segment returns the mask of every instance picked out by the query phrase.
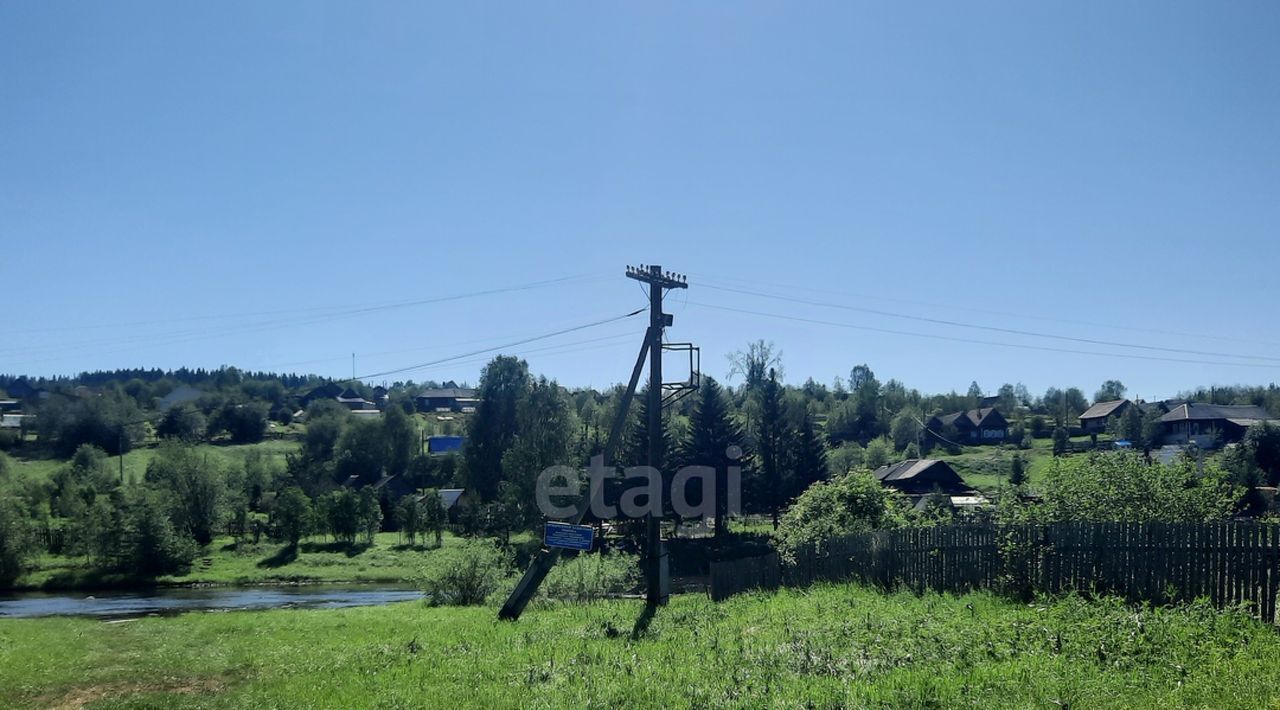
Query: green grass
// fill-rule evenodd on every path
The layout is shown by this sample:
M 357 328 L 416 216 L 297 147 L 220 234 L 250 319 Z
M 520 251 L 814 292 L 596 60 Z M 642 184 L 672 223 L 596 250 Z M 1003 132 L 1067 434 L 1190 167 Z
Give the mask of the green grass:
M 249 451 L 259 451 L 279 468 L 283 469 L 286 455 L 299 449 L 298 441 L 289 438 L 269 439 L 253 444 L 202 443 L 195 447 L 200 454 L 226 467 L 242 467 Z M 26 446 L 23 450 L 9 455 L 15 473 L 37 479 L 47 479 L 68 462 L 32 446 Z M 148 465 L 156 451 L 157 442 L 149 442 L 130 451 L 123 456 L 125 481 L 138 482 L 142 480 Z M 119 457 L 109 457 L 107 464 L 109 471 L 114 474 L 119 471 Z
M 631 633 L 641 605 L 633 601 L 533 607 L 516 623 L 498 622 L 493 608 L 428 608 L 419 602 L 363 609 L 210 613 L 109 624 L 76 618 L 0 621 L 0 706 L 72 706 L 89 701 L 102 708 L 175 707 L 609 707 L 837 707 L 926 708 L 942 707 L 1219 708 L 1273 707 L 1280 698 L 1280 638 L 1274 630 L 1240 615 L 1202 608 L 1135 610 L 1116 602 L 1087 602 L 1072 598 L 1027 606 L 984 594 L 961 596 L 883 594 L 856 586 L 822 586 L 815 589 L 743 596 L 718 605 L 696 595 L 676 596 L 637 639 Z
M 263 541 L 259 544 L 238 545 L 229 537 L 219 538 L 197 555 L 188 573 L 141 580 L 127 575 L 97 573 L 81 558 L 45 555 L 37 559 L 33 570 L 19 579 L 15 587 L 21 589 L 84 589 L 157 585 L 168 586 L 213 585 L 252 585 L 296 583 L 408 582 L 413 580 L 425 559 L 436 548 L 425 546 L 420 538 L 418 546 L 409 546 L 395 533 L 378 533 L 374 545 L 336 543 L 320 537 L 303 540 L 295 554 L 287 545 Z M 512 536 L 511 542 L 518 547 L 529 547 L 534 539 L 529 532 Z M 460 545 L 462 540 L 446 532 L 443 541 L 444 546 Z
M 202 584 L 241 585 L 284 583 L 360 582 L 400 582 L 412 579 L 425 555 L 431 550 L 424 546 L 411 547 L 401 542 L 396 533 L 379 533 L 373 546 L 331 542 L 319 537 L 304 540 L 294 555 L 287 545 L 263 541 L 258 545 L 237 546 L 230 537 L 219 538 L 198 555 L 188 574 L 160 577 L 154 582 L 163 585 L 185 585 Z M 83 559 L 46 555 L 37 560 L 35 569 L 20 579 L 16 586 L 26 588 L 73 588 L 103 586 L 130 586 L 140 582 L 129 577 L 97 574 L 87 567 Z M 459 543 L 452 535 L 445 534 L 444 545 Z
M 958 455 L 948 455 L 942 452 L 935 455 L 951 465 L 969 485 L 983 491 L 992 491 L 1007 483 L 1014 451 L 993 447 L 967 447 Z M 1051 445 L 1047 447 L 1037 445 L 1028 450 L 1019 451 L 1023 459 L 1029 487 L 1034 489 L 1052 463 Z

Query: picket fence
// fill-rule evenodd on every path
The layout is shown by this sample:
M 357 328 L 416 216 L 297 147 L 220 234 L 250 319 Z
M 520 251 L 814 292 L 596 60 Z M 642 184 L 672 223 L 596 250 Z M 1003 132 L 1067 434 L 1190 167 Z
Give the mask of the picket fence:
M 1245 606 L 1256 616 L 1274 624 L 1280 580 L 1280 525 L 1235 521 L 1211 523 L 1067 523 L 1007 526 L 983 525 L 885 530 L 843 537 L 797 551 L 794 560 L 784 562 L 775 555 L 711 563 L 709 593 L 717 601 L 747 590 L 806 585 L 823 580 L 854 580 L 887 588 L 957 592 L 992 589 L 1024 596 L 1037 592 L 1058 593 L 1072 590 L 1087 594 L 1122 596 L 1134 602 L 1172 603 L 1206 599 L 1219 608 Z

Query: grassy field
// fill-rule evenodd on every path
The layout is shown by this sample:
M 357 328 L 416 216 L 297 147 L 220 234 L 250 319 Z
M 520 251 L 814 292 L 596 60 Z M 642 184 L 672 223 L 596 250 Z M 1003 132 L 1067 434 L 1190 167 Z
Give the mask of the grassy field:
M 856 586 L 823 586 L 809 590 L 744 596 L 716 605 L 697 595 L 676 596 L 636 639 L 632 628 L 642 607 L 635 601 L 532 607 L 518 623 L 497 622 L 493 608 L 428 608 L 419 602 L 363 609 L 209 613 L 110 624 L 77 618 L 0 621 L 0 704 L 10 707 L 273 707 L 697 707 L 1141 707 L 1262 708 L 1280 703 L 1280 635 L 1246 617 L 1202 608 L 1135 610 L 1115 602 L 1059 601 L 1028 606 L 981 593 L 961 597 L 880 593 Z
M 378 533 L 374 545 L 337 543 L 318 537 L 304 540 L 295 553 L 287 545 L 267 542 L 237 546 L 231 538 L 219 538 L 197 557 L 190 570 L 185 574 L 160 577 L 154 580 L 140 580 L 121 575 L 97 574 L 85 566 L 83 559 L 46 555 L 38 559 L 34 570 L 21 578 L 15 587 L 29 589 L 61 589 L 136 586 L 140 584 L 170 586 L 213 585 L 252 585 L 298 583 L 407 582 L 414 578 L 426 557 L 436 549 L 425 545 L 409 546 L 395 533 Z M 512 535 L 512 544 L 527 547 L 535 542 L 531 532 Z M 462 544 L 461 539 L 446 532 L 442 544 L 447 547 Z
M 953 467 L 970 486 L 985 491 L 991 491 L 1007 483 L 1014 451 L 995 447 L 967 447 L 958 455 L 949 455 L 938 452 L 937 457 L 943 459 Z M 1023 457 L 1028 484 L 1032 489 L 1040 481 L 1053 460 L 1051 448 L 1037 445 L 1031 449 L 1017 452 Z
M 411 579 L 424 555 L 431 552 L 425 546 L 405 546 L 395 533 L 379 533 L 373 546 L 361 544 L 349 545 L 314 538 L 301 543 L 295 554 L 286 545 L 266 542 L 237 546 L 231 538 L 219 538 L 197 557 L 189 572 L 184 575 L 159 577 L 155 582 L 162 585 L 227 584 L 243 585 L 285 583 L 354 582 L 396 582 Z M 85 566 L 83 559 L 45 555 L 36 561 L 35 569 L 18 580 L 17 586 L 24 588 L 80 588 L 128 586 L 138 581 L 118 575 L 97 575 Z M 459 540 L 446 534 L 444 545 L 455 545 Z
M 247 453 L 251 451 L 259 451 L 279 468 L 283 470 L 286 454 L 299 450 L 299 445 L 296 440 L 284 438 L 266 440 L 252 444 L 200 444 L 195 447 L 200 454 L 227 467 L 242 467 Z M 9 456 L 15 473 L 38 479 L 47 479 L 68 462 L 64 459 L 56 458 L 39 451 L 37 455 L 24 455 L 18 452 Z M 148 464 L 156 451 L 156 442 L 151 442 L 127 452 L 123 458 L 125 481 L 138 482 L 142 480 Z M 114 473 L 119 470 L 119 457 L 110 457 L 108 461 L 109 470 Z

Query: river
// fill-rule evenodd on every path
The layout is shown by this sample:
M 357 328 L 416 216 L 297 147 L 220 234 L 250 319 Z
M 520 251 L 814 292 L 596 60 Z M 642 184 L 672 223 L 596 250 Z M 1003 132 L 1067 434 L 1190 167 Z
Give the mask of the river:
M 370 585 L 305 585 L 295 586 L 176 588 L 164 588 L 111 592 L 0 592 L 0 618 L 26 618 L 52 616 L 76 616 L 115 619 L 131 618 L 155 614 L 165 615 L 196 611 L 256 610 L 282 608 L 337 608 L 379 605 L 422 598 L 422 593 L 409 587 Z

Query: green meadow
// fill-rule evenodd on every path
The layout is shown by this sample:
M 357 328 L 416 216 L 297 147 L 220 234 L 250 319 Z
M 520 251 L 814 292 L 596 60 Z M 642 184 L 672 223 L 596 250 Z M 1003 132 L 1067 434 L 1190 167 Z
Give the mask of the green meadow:
M 961 596 L 886 594 L 855 585 L 825 585 L 810 589 L 746 595 L 715 605 L 700 595 L 678 595 L 643 628 L 636 628 L 642 605 L 628 599 L 580 605 L 540 603 L 516 623 L 497 622 L 493 607 L 430 608 L 418 602 L 357 609 L 206 613 L 114 623 L 66 618 L 0 621 L 0 704 L 9 707 L 268 707 L 822 707 L 1265 708 L 1280 703 L 1280 635 L 1245 615 L 1200 607 L 1141 609 L 1115 601 L 1071 598 L 1025 604 L 982 593 Z

